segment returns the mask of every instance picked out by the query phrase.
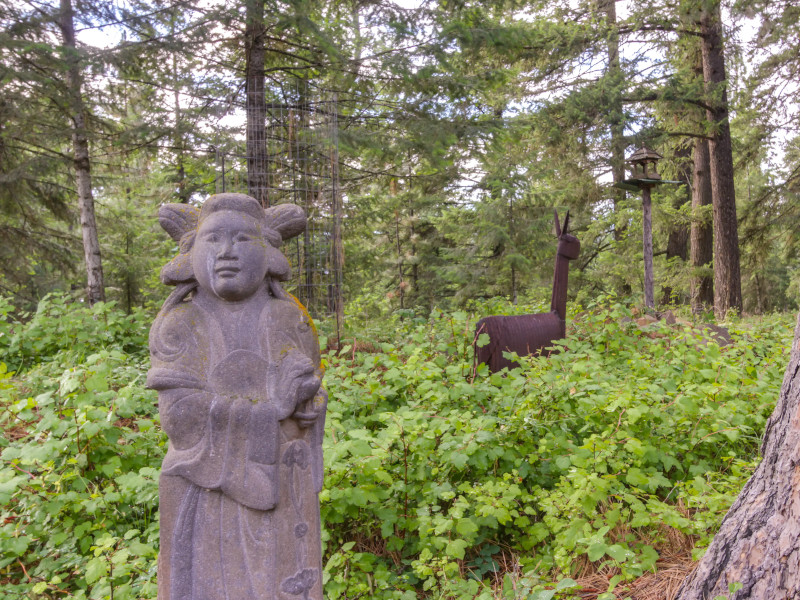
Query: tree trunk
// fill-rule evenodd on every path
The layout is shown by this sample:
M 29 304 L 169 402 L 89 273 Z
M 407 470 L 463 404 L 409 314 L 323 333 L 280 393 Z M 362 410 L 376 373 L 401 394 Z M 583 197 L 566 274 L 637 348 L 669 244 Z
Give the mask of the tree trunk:
M 341 191 L 339 187 L 338 123 L 338 97 L 334 96 L 333 109 L 333 119 L 332 128 L 334 136 L 332 142 L 330 159 L 331 165 L 331 200 L 333 227 L 332 232 L 333 272 L 334 277 L 337 347 L 340 347 L 344 316 L 344 304 L 343 273 L 345 260 L 342 229 L 343 213 L 343 207 Z
M 608 99 L 608 116 L 610 139 L 610 165 L 614 185 L 625 180 L 625 151 L 623 106 L 621 90 L 623 83 L 623 77 L 619 55 L 619 35 L 616 22 L 616 0 L 598 0 L 598 8 L 600 12 L 605 14 L 606 25 L 608 29 L 607 46 L 607 66 L 606 77 L 610 89 Z M 612 188 L 615 219 L 613 235 L 615 241 L 619 242 L 625 237 L 627 226 L 619 212 L 626 198 L 625 190 L 617 188 Z M 631 295 L 631 287 L 628 283 L 623 282 L 618 292 L 624 296 Z M 617 252 L 619 259 L 624 260 L 624 250 L 620 248 Z
M 73 162 L 76 178 L 81 226 L 87 275 L 87 298 L 90 305 L 105 300 L 102 263 L 95 216 L 91 182 L 89 150 L 86 128 L 86 119 L 81 88 L 82 83 L 74 29 L 72 0 L 61 0 L 59 25 L 62 36 L 68 68 L 65 81 L 69 99 L 69 114 L 72 122 Z
M 616 23 L 616 0 L 599 0 L 599 10 L 605 14 L 606 24 L 609 31 L 607 41 L 607 67 L 606 78 L 610 87 L 608 109 L 608 118 L 611 141 L 611 156 L 610 161 L 614 185 L 621 182 L 625 179 L 625 151 L 623 105 L 621 96 L 622 76 L 619 55 L 619 36 Z M 625 200 L 625 190 L 613 188 L 615 213 L 620 203 Z M 625 227 L 617 226 L 614 233 L 615 240 L 619 241 L 624 234 Z
M 667 260 L 677 258 L 686 261 L 688 258 L 688 245 L 689 231 L 685 224 L 680 223 L 673 226 L 670 230 L 667 243 L 666 254 Z M 680 204 L 673 207 L 680 208 Z
M 712 204 L 712 198 L 710 176 L 708 140 L 696 137 L 694 151 L 694 163 L 692 193 L 692 220 L 690 238 L 690 260 L 692 272 L 691 281 L 691 298 L 692 312 L 699 315 L 714 305 L 713 278 L 709 275 L 703 274 L 702 270 L 709 267 L 713 259 L 713 229 L 709 219 L 705 216 L 700 217 L 702 207 Z
M 700 19 L 702 39 L 702 57 L 706 96 L 710 107 L 707 111 L 707 118 L 712 128 L 712 136 L 709 143 L 711 180 L 713 207 L 714 243 L 714 310 L 718 319 L 723 319 L 730 308 L 741 311 L 742 305 L 739 252 L 731 138 L 728 114 L 727 86 L 724 60 L 720 6 L 719 0 L 709 0 L 704 6 Z
M 398 284 L 400 303 L 400 309 L 404 308 L 405 283 L 404 278 L 404 265 L 399 226 L 400 217 L 399 209 L 395 211 L 395 231 L 396 239 L 397 261 L 399 284 Z
M 666 250 L 666 260 L 679 259 L 686 262 L 688 258 L 689 229 L 684 222 L 680 221 L 670 226 Z M 679 162 L 678 179 L 683 183 L 682 190 L 690 191 L 690 168 L 687 164 L 691 151 L 690 146 L 682 146 L 675 152 L 675 157 Z M 673 289 L 666 285 L 663 290 L 662 304 L 669 304 L 680 300 L 683 304 L 685 300 L 674 295 Z M 679 209 L 690 201 L 690 193 L 684 195 L 678 194 L 672 208 Z
M 173 88 L 174 128 L 173 141 L 177 164 L 176 175 L 178 191 L 178 198 L 181 203 L 188 203 L 190 195 L 186 186 L 185 160 L 184 156 L 185 152 L 185 145 L 183 131 L 183 119 L 180 98 L 180 94 L 181 80 L 178 67 L 177 54 L 177 50 L 173 49 L 171 53 Z M 170 23 L 171 34 L 174 38 L 176 32 L 175 23 L 175 17 L 173 13 Z
M 311 102 L 307 80 L 297 78 L 293 82 L 296 87 L 296 98 L 291 102 L 296 102 L 297 108 L 289 111 L 289 119 L 291 123 L 288 141 L 288 152 L 295 162 L 292 171 L 295 176 L 293 197 L 295 202 L 302 205 L 308 218 L 312 219 L 320 199 L 321 194 L 316 181 L 312 175 L 314 164 L 312 149 L 307 134 L 312 128 Z M 313 311 L 316 303 L 315 276 L 316 266 L 312 250 L 312 233 L 309 226 L 305 228 L 303 240 L 303 287 L 306 306 Z
M 508 220 L 509 226 L 509 238 L 514 246 L 514 250 L 516 253 L 516 238 L 514 224 L 514 215 L 513 194 L 509 194 Z M 511 266 L 511 303 L 516 306 L 518 301 L 517 292 L 517 277 L 516 270 L 513 260 L 510 266 Z
M 790 360 L 776 407 L 767 423 L 762 448 L 763 459 L 722 522 L 720 529 L 695 570 L 683 583 L 677 594 L 677 600 L 703 600 L 721 596 L 734 600 L 783 600 L 800 598 L 800 319 L 799 315 Z M 741 589 L 732 593 L 728 589 L 731 584 L 741 584 Z
M 266 139 L 265 59 L 265 39 L 266 31 L 264 23 L 264 0 L 247 0 L 246 5 L 245 52 L 246 128 L 247 176 L 249 194 L 260 202 L 265 209 L 271 204 L 268 195 L 267 177 L 268 161 Z

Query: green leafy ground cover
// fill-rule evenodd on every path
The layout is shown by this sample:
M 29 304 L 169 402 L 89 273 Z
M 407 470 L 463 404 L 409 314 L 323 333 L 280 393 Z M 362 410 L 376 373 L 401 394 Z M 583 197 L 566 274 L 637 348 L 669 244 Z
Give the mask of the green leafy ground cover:
M 590 308 L 574 319 L 563 353 L 531 360 L 505 376 L 473 370 L 471 346 L 475 317 L 465 312 L 417 317 L 408 312 L 394 315 L 353 336 L 356 342 L 325 356 L 330 401 L 325 451 L 326 483 L 321 496 L 327 598 L 527 598 L 538 600 L 570 596 L 578 567 L 613 573 L 612 588 L 656 568 L 656 562 L 677 534 L 691 541 L 700 554 L 756 463 L 760 436 L 779 392 L 792 332 L 790 315 L 742 320 L 732 325 L 734 343 L 724 348 L 698 341 L 696 330 L 655 325 L 644 330 L 625 322 L 627 307 L 608 302 Z M 128 317 L 106 303 L 88 309 L 51 296 L 23 323 L 0 319 L 0 448 L 0 596 L 7 598 L 111 598 L 154 598 L 158 540 L 157 475 L 165 444 L 155 409 L 156 395 L 143 387 L 147 367 L 146 332 L 151 317 L 138 312 Z M 0 314 L 12 309 L 2 301 Z

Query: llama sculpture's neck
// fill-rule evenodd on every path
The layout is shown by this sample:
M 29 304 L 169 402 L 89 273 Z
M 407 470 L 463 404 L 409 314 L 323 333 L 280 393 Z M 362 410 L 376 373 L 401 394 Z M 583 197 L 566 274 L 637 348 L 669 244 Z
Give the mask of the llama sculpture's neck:
M 551 311 L 556 312 L 561 322 L 565 325 L 568 281 L 569 265 L 569 259 L 561 253 L 561 247 L 563 242 L 560 241 L 558 250 L 556 254 L 551 305 Z

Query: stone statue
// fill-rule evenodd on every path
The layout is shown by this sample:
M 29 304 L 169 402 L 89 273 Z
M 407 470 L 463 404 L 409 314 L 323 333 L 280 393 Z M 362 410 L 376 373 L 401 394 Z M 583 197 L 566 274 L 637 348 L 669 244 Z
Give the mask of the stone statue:
M 162 282 L 176 286 L 152 326 L 149 342 L 152 362 L 147 385 L 158 391 L 161 424 L 170 439 L 159 486 L 161 540 L 158 570 L 159 600 L 322 600 L 319 498 L 323 476 L 322 443 L 327 394 L 320 386 L 322 374 L 316 329 L 304 307 L 279 284 L 290 276 L 289 262 L 278 249 L 281 242 L 304 231 L 306 214 L 296 205 L 282 205 L 264 210 L 251 196 L 229 193 L 211 196 L 200 209 L 182 204 L 167 204 L 159 210 L 159 223 L 179 244 L 179 254 L 161 270 Z

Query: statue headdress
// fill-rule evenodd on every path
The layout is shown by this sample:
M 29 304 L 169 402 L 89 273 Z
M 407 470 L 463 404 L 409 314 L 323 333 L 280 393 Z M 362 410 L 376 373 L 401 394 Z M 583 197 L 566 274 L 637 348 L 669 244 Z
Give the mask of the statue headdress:
M 198 227 L 205 217 L 220 210 L 230 210 L 251 215 L 261 221 L 263 236 L 276 251 L 282 242 L 298 235 L 305 229 L 307 218 L 302 208 L 293 204 L 285 204 L 263 209 L 255 199 L 244 194 L 224 193 L 211 196 L 200 208 L 191 205 L 173 203 L 162 205 L 158 212 L 159 223 L 172 239 L 179 243 L 179 253 L 161 269 L 161 281 L 167 285 L 195 283 L 195 277 L 192 266 L 191 253 Z M 268 274 L 272 278 L 282 281 L 288 280 L 290 273 L 288 262 L 279 251 L 275 253 L 281 256 L 280 264 L 272 265 Z

